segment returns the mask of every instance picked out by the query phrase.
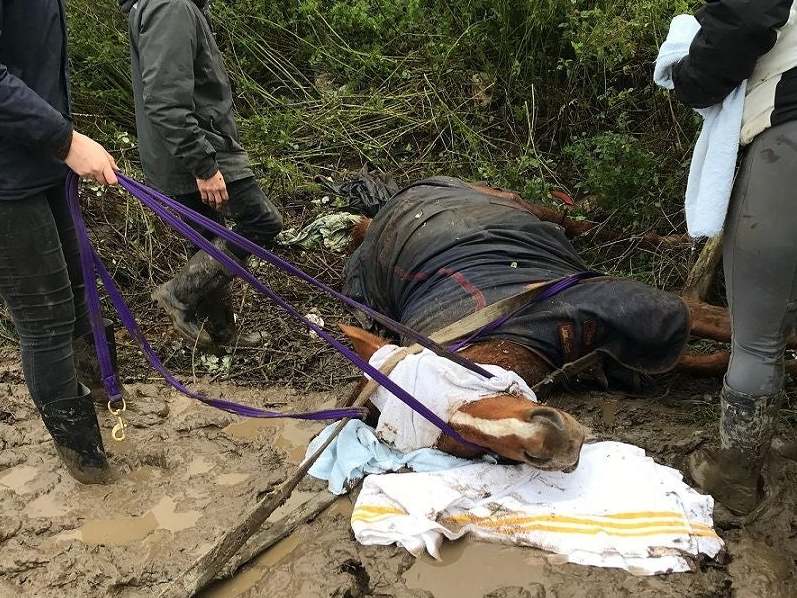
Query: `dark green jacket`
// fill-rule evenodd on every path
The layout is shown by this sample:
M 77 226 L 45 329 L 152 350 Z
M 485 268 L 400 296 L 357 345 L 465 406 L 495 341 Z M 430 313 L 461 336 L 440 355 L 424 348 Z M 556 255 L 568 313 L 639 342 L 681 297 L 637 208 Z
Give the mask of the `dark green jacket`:
M 139 151 L 144 172 L 149 182 L 164 192 L 174 195 L 197 191 L 195 178 L 209 179 L 219 168 L 228 183 L 252 176 L 247 156 L 241 145 L 234 118 L 232 95 L 222 56 L 216 44 L 206 16 L 192 0 L 138 0 L 130 9 L 128 22 L 131 46 L 132 78 L 136 109 Z

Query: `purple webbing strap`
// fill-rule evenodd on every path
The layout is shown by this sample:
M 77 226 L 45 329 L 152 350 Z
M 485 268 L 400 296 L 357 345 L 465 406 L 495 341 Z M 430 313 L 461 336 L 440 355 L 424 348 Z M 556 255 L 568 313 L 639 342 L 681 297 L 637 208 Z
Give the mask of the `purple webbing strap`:
M 84 221 L 81 214 L 77 195 L 78 181 L 77 177 L 70 173 L 66 187 L 66 199 L 76 230 L 85 285 L 88 312 L 94 338 L 103 384 L 111 402 L 116 403 L 122 400 L 121 386 L 113 367 L 101 313 L 101 306 L 96 281 L 97 275 L 101 279 L 123 324 L 133 339 L 137 341 L 153 368 L 160 373 L 169 384 L 187 396 L 219 409 L 246 417 L 269 418 L 291 417 L 297 419 L 320 420 L 340 419 L 347 417 L 358 418 L 363 417 L 365 411 L 361 408 L 331 409 L 312 412 L 290 413 L 286 414 L 268 411 L 220 399 L 208 398 L 187 388 L 174 377 L 162 363 L 142 333 L 115 283 L 99 257 L 91 246 Z
M 97 271 L 120 318 L 134 340 L 136 340 L 153 368 L 161 374 L 168 383 L 182 393 L 215 408 L 246 417 L 261 418 L 277 418 L 288 417 L 296 419 L 319 420 L 341 419 L 346 417 L 359 418 L 365 416 L 365 410 L 361 408 L 349 408 L 322 410 L 310 412 L 283 413 L 267 411 L 251 406 L 243 405 L 222 399 L 213 399 L 192 391 L 180 382 L 163 364 L 142 333 L 115 283 L 99 257 L 94 253 L 95 264 Z
M 601 274 L 587 271 L 570 275 L 554 282 L 545 288 L 538 294 L 529 300 L 529 302 L 487 324 L 470 335 L 466 338 L 448 346 L 448 349 L 455 352 L 460 350 L 485 335 L 496 330 L 521 311 L 527 308 L 529 304 L 540 302 L 549 299 L 562 292 L 576 285 L 586 279 L 601 276 Z
M 166 197 L 129 178 L 119 175 L 120 185 L 146 205 L 167 224 L 222 264 L 232 273 L 244 279 L 259 292 L 268 297 L 334 348 L 349 361 L 446 434 L 458 442 L 476 448 L 481 448 L 465 439 L 445 422 L 386 376 L 314 323 L 303 316 L 291 305 L 280 296 L 261 282 L 235 260 L 231 258 L 178 217 L 164 207 Z M 85 227 L 81 217 L 77 195 L 77 177 L 72 174 L 67 186 L 67 197 L 76 226 L 81 246 L 81 262 L 87 276 L 98 270 L 124 325 L 137 341 L 155 369 L 163 374 L 168 383 L 186 395 L 218 408 L 251 417 L 287 417 L 305 419 L 334 419 L 362 416 L 363 409 L 333 410 L 296 414 L 284 414 L 264 411 L 221 400 L 207 398 L 192 392 L 179 382 L 162 364 L 139 330 L 133 317 L 106 269 L 90 245 Z M 103 329 L 92 324 L 96 345 L 104 345 L 108 356 L 107 362 L 100 358 L 100 367 L 107 370 L 103 374 L 106 389 L 115 388 L 119 397 L 118 382 L 112 368 Z M 96 312 L 101 323 L 99 298 L 94 284 L 94 301 L 90 302 L 89 309 Z M 87 279 L 87 288 L 92 286 Z M 84 247 L 87 255 L 84 260 Z
M 66 181 L 66 200 L 75 227 L 79 248 L 80 260 L 84 281 L 88 315 L 94 339 L 103 384 L 110 402 L 116 403 L 122 400 L 121 386 L 113 367 L 101 311 L 100 301 L 96 281 L 97 275 L 95 265 L 96 261 L 81 213 L 78 198 L 78 177 L 70 171 Z
M 360 310 L 387 328 L 411 340 L 441 356 L 486 378 L 493 378 L 492 374 L 466 358 L 451 351 L 412 329 L 357 301 L 333 289 L 282 258 L 210 219 L 184 206 L 171 198 L 128 177 L 117 174 L 121 185 L 137 198 L 146 203 L 144 196 L 165 206 L 185 219 L 198 225 L 220 238 L 263 260 L 290 275 L 299 278 L 308 284 L 354 309 Z

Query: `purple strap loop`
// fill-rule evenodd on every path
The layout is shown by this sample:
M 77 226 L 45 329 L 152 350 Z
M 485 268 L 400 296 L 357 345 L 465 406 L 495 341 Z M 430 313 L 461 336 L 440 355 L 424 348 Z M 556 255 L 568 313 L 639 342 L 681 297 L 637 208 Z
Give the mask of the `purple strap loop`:
M 220 399 L 213 399 L 192 391 L 175 378 L 163 364 L 144 336 L 117 287 L 102 261 L 91 246 L 86 227 L 81 214 L 77 192 L 78 188 L 78 177 L 70 172 L 66 187 L 66 198 L 76 229 L 85 284 L 88 311 L 103 383 L 111 404 L 122 401 L 121 385 L 113 368 L 101 313 L 101 306 L 96 281 L 99 276 L 121 321 L 133 339 L 137 342 L 153 368 L 160 373 L 171 386 L 187 396 L 219 409 L 246 417 L 267 418 L 291 417 L 296 419 L 319 420 L 341 419 L 347 417 L 360 418 L 365 415 L 365 408 L 334 409 L 311 412 L 283 413 L 268 411 Z

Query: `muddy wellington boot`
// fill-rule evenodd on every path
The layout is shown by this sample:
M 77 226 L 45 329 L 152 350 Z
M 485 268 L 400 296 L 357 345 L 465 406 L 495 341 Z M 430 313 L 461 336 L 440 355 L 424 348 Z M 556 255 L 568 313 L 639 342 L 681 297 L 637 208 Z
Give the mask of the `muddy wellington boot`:
M 58 453 L 63 463 L 73 478 L 84 484 L 102 484 L 112 480 L 112 472 L 107 460 L 94 407 L 90 395 L 90 390 L 81 384 L 79 388 L 79 396 L 60 399 L 38 406 L 42 419 L 53 440 Z
M 746 515 L 756 507 L 763 497 L 763 482 L 761 471 L 773 438 L 775 418 L 784 398 L 783 393 L 758 397 L 736 392 L 725 386 L 721 395 L 720 449 L 701 449 L 689 455 L 688 468 L 692 479 L 704 490 L 736 515 Z
M 215 293 L 230 283 L 233 277 L 222 264 L 203 251 L 199 251 L 193 255 L 181 271 L 172 279 L 156 288 L 151 296 L 169 316 L 176 331 L 189 343 L 203 349 L 211 349 L 214 345 L 213 340 L 197 313 L 200 303 L 207 295 Z M 232 257 L 231 253 L 225 248 L 223 242 L 217 239 L 213 243 Z
M 258 331 L 244 332 L 236 325 L 233 305 L 232 282 L 207 295 L 201 300 L 197 310 L 198 318 L 206 318 L 206 325 L 213 342 L 218 346 L 231 346 L 251 348 L 263 346 L 267 339 L 267 335 Z

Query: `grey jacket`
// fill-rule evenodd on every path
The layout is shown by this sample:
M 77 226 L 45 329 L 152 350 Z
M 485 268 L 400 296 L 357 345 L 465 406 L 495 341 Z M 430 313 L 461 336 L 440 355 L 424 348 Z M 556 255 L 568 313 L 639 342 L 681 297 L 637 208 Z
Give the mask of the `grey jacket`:
M 131 6 L 129 2 L 121 2 L 123 10 L 127 8 L 131 49 L 132 75 L 140 157 L 147 180 L 165 193 L 176 195 L 197 191 L 196 178 L 207 179 L 220 170 L 228 183 L 253 176 L 235 124 L 231 91 L 222 56 L 216 44 L 206 16 L 192 0 L 140 0 Z

